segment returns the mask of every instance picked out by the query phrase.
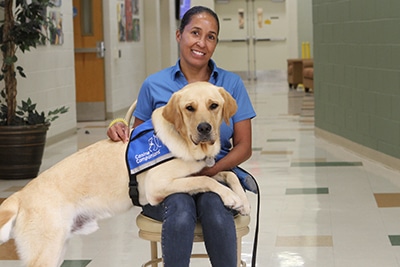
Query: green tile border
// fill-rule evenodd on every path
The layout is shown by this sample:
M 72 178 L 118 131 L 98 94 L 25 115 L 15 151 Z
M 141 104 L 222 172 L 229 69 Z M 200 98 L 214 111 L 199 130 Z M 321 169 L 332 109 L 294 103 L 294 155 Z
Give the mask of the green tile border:
M 363 163 L 361 162 L 292 162 L 291 165 L 291 167 L 337 167 L 356 166 L 363 166 Z
M 295 152 L 291 151 L 283 150 L 281 151 L 267 150 L 263 150 L 259 153 L 262 155 L 291 155 Z
M 63 265 L 62 263 L 61 267 L 85 267 L 92 261 L 90 260 L 64 260 Z
M 297 139 L 292 139 L 286 138 L 288 139 L 267 139 L 267 142 L 295 142 L 296 140 Z
M 286 195 L 297 195 L 301 194 L 305 195 L 314 194 L 329 194 L 329 188 L 325 187 L 318 187 L 316 188 L 287 188 L 286 191 Z
M 392 246 L 400 246 L 400 235 L 390 235 L 388 236 Z

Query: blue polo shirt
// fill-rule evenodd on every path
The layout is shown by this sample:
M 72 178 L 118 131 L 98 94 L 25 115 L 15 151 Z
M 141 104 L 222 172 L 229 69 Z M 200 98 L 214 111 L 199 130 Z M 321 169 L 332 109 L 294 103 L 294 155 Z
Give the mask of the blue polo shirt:
M 139 91 L 137 106 L 133 115 L 141 120 L 145 121 L 150 119 L 153 111 L 157 108 L 166 105 L 172 94 L 188 84 L 186 79 L 181 71 L 179 61 L 173 66 L 169 67 L 147 77 Z M 234 123 L 247 119 L 252 119 L 256 114 L 252 105 L 246 89 L 239 75 L 230 72 L 217 67 L 214 61 L 210 60 L 209 65 L 212 71 L 209 82 L 217 86 L 222 87 L 231 94 L 238 104 L 238 110 L 231 119 L 229 127 L 224 121 L 221 127 L 221 156 L 226 154 L 232 147 L 230 140 L 233 135 L 233 127 Z

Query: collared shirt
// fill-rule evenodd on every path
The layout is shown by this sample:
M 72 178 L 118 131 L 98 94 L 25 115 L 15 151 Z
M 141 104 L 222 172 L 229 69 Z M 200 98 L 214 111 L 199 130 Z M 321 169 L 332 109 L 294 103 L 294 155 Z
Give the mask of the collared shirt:
M 166 105 L 172 94 L 179 90 L 188 84 L 188 83 L 180 68 L 179 59 L 176 65 L 169 67 L 147 77 L 139 91 L 137 106 L 133 115 L 141 120 L 145 121 L 150 119 L 153 111 L 157 108 Z M 230 141 L 233 135 L 233 127 L 234 123 L 247 119 L 252 119 L 256 114 L 252 105 L 246 89 L 239 75 L 230 72 L 217 67 L 214 61 L 210 60 L 209 65 L 212 71 L 209 82 L 217 86 L 222 87 L 231 94 L 238 104 L 238 110 L 231 119 L 229 126 L 224 123 L 221 126 L 221 148 L 225 153 L 231 149 L 232 145 Z

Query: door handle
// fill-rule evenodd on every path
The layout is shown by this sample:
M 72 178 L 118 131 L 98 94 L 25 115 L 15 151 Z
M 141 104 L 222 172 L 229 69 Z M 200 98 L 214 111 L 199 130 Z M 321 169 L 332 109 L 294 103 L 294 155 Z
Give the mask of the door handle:
M 105 46 L 104 41 L 98 41 L 100 42 L 96 42 L 96 49 L 97 57 L 100 58 L 104 58 L 105 54 Z
M 105 46 L 104 41 L 98 41 L 100 42 L 96 42 L 96 47 L 82 48 L 75 48 L 74 51 L 76 53 L 96 53 L 97 57 L 100 58 L 104 58 L 105 56 Z

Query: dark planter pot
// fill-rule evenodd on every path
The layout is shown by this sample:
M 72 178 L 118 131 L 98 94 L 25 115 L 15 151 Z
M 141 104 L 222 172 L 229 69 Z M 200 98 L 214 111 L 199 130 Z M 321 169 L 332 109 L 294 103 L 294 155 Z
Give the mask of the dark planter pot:
M 0 179 L 27 179 L 34 178 L 38 175 L 41 164 L 46 138 L 47 131 L 49 128 L 50 124 L 41 124 L 43 125 L 21 126 L 0 126 Z

